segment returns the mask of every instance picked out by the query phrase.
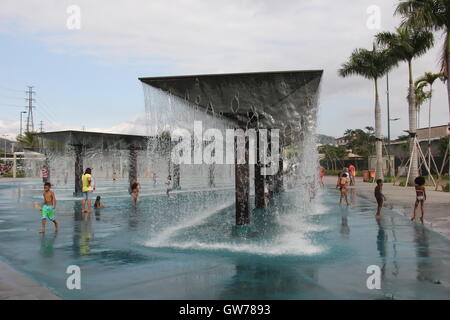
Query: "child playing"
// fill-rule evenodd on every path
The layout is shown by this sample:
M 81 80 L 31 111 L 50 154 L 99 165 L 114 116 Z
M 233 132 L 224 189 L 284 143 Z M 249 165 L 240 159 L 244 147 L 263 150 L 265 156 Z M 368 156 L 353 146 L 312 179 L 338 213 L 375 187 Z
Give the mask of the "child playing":
M 319 180 L 321 188 L 322 187 L 324 187 L 324 183 L 323 181 L 325 172 L 325 168 L 322 166 L 320 166 L 319 171 L 320 180 Z
M 138 202 L 139 192 L 139 184 L 136 180 L 131 186 L 131 194 L 132 204 L 134 208 L 136 208 L 137 200 Z
M 410 221 L 414 221 L 416 218 L 416 212 L 419 205 L 420 203 L 421 208 L 421 212 L 422 214 L 420 218 L 421 223 L 423 224 L 424 222 L 424 208 L 423 210 L 424 205 L 424 201 L 426 201 L 426 194 L 424 184 L 425 186 L 425 178 L 421 176 L 419 176 L 414 180 L 415 184 L 416 198 L 413 214 L 413 216 Z
M 97 196 L 94 204 L 94 208 L 106 208 L 108 207 L 104 205 L 101 201 L 101 197 L 99 196 Z
M 40 207 L 37 203 L 34 203 L 34 206 L 42 212 L 42 217 L 41 221 L 42 225 L 42 229 L 38 233 L 45 233 L 46 218 L 54 223 L 55 227 L 55 232 L 58 232 L 58 224 L 55 218 L 56 200 L 55 194 L 51 189 L 51 185 L 48 181 L 44 185 L 44 191 L 43 196 L 44 200 Z
M 169 174 L 168 179 L 166 183 L 167 187 L 166 194 L 169 198 L 169 192 L 173 190 L 173 185 L 172 180 L 170 175 Z
M 376 181 L 377 185 L 375 188 L 374 193 L 378 206 L 376 216 L 377 219 L 380 218 L 383 204 L 386 199 L 386 198 L 382 192 L 383 183 L 383 179 L 379 179 Z
M 340 189 L 340 199 L 339 203 L 341 206 L 342 202 L 342 200 L 344 197 L 347 204 L 348 205 L 349 205 L 347 195 L 347 191 L 346 187 L 349 181 L 348 175 L 349 174 L 345 172 L 339 177 L 338 182 L 339 183 L 335 187 Z

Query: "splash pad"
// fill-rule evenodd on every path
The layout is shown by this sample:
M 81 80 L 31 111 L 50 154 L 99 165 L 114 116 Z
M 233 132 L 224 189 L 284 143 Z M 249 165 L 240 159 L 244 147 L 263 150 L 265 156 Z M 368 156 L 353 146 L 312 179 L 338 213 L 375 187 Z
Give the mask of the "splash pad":
M 338 194 L 333 190 L 317 191 L 317 158 L 314 135 L 318 86 L 321 72 L 288 72 L 283 73 L 197 76 L 142 79 L 146 105 L 146 132 L 139 136 L 78 132 L 56 132 L 42 134 L 44 150 L 58 202 L 59 234 L 36 235 L 36 213 L 28 204 L 42 198 L 42 183 L 34 179 L 12 184 L 0 184 L 0 247 L 2 258 L 19 270 L 66 299 L 425 299 L 448 299 L 450 280 L 448 268 L 450 253 L 448 241 L 390 210 L 384 210 L 382 220 L 373 220 L 374 205 L 353 195 L 353 205 L 348 208 L 336 206 Z M 93 167 L 98 193 L 108 206 L 88 216 L 81 214 L 80 198 L 75 194 L 79 174 L 86 167 Z M 237 162 L 218 161 L 217 135 L 205 133 L 210 129 L 226 138 L 226 130 L 249 132 L 252 128 L 257 133 L 255 141 L 245 135 L 239 152 L 238 137 L 230 147 Z M 174 133 L 180 127 L 190 132 L 191 164 L 173 162 L 172 154 L 181 143 Z M 81 291 L 67 290 L 65 269 L 71 265 L 80 266 L 83 278 Z M 366 285 L 368 266 L 379 265 L 382 271 L 382 290 L 369 290 Z M 136 209 L 132 208 L 127 190 L 128 179 L 136 176 L 142 185 L 141 200 Z M 177 179 L 178 185 L 167 198 L 164 182 L 169 174 Z M 277 148 L 280 155 L 276 174 L 263 176 L 264 171 L 276 163 Z M 200 163 L 195 163 L 195 148 L 202 150 Z M 195 131 L 195 121 L 202 121 L 202 135 Z M 254 152 L 256 163 L 250 164 L 252 147 L 261 152 Z M 279 148 L 276 147 L 275 130 L 279 130 Z M 273 160 L 264 163 L 258 158 L 266 156 Z M 246 161 L 242 163 L 238 162 L 240 152 Z M 117 179 L 112 181 L 114 171 Z

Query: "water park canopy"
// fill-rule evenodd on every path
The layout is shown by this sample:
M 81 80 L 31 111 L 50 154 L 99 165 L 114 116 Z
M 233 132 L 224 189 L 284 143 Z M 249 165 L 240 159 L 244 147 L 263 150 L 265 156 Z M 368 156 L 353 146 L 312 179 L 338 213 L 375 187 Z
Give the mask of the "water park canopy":
M 68 146 L 72 150 L 75 160 L 75 165 L 74 169 L 75 177 L 75 195 L 80 195 L 81 191 L 81 178 L 84 168 L 83 163 L 84 151 L 89 150 L 128 150 L 129 154 L 129 178 L 137 178 L 137 150 L 145 150 L 152 146 L 152 150 L 156 151 L 156 148 L 160 148 L 167 144 L 156 143 L 158 139 L 165 139 L 161 137 L 150 137 L 134 135 L 79 131 L 68 130 L 64 131 L 46 132 L 37 134 L 44 142 L 44 149 L 47 151 L 61 151 L 66 152 Z
M 162 90 L 203 108 L 207 111 L 222 115 L 237 122 L 242 128 L 252 121 L 257 119 L 259 128 L 283 128 L 290 127 L 297 128 L 302 125 L 302 116 L 315 107 L 321 78 L 323 70 L 313 70 L 311 71 L 284 71 L 228 74 L 215 74 L 157 77 L 138 78 L 141 82 Z
M 119 150 L 123 150 L 133 148 L 142 150 L 147 148 L 150 137 L 135 135 L 94 132 L 67 130 L 65 131 L 44 132 L 36 134 L 37 136 L 46 140 L 54 143 L 56 148 L 57 145 L 84 146 L 84 148 L 101 147 L 104 149 L 113 148 Z M 100 142 L 101 146 L 98 146 Z

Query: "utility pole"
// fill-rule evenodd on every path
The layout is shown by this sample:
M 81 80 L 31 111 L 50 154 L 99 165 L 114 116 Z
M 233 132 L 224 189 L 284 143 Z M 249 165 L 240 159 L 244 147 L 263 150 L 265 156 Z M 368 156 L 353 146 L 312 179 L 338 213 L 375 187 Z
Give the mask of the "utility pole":
M 43 130 L 43 122 L 41 119 L 40 124 L 40 133 L 41 133 L 45 132 Z
M 6 149 L 7 149 L 6 145 L 6 141 L 7 135 L 4 134 L 3 136 L 4 138 L 4 165 L 6 165 L 7 153 Z
M 390 116 L 390 108 L 389 89 L 389 77 L 387 72 L 386 74 L 386 86 L 387 106 L 387 118 L 388 140 L 388 146 L 387 150 L 388 162 L 388 177 L 392 176 L 391 175 L 391 146 L 390 127 L 390 121 L 391 123 Z
M 388 156 L 390 156 L 391 152 L 391 148 L 390 129 L 390 108 L 389 89 L 389 77 L 387 72 L 386 76 L 386 80 L 387 92 L 386 90 L 387 98 L 387 110 L 388 128 Z
M 27 111 L 21 111 L 20 114 L 20 136 L 22 136 L 22 114 L 27 113 Z
M 33 110 L 34 107 L 32 102 L 36 100 L 33 97 L 33 93 L 35 93 L 32 86 L 28 86 L 28 91 L 26 91 L 26 92 L 28 96 L 26 99 L 28 102 L 28 107 L 27 105 L 28 111 L 27 121 L 26 128 L 26 132 L 34 131 L 34 127 Z

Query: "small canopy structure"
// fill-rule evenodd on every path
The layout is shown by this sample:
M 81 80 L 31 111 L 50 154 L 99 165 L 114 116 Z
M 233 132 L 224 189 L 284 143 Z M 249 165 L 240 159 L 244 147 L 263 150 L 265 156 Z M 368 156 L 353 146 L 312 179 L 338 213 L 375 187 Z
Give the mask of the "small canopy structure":
M 97 132 L 80 131 L 70 130 L 66 130 L 64 131 L 59 131 L 38 133 L 37 136 L 46 140 L 53 141 L 55 148 L 58 145 L 66 145 L 75 146 L 82 145 L 86 147 L 98 146 L 99 142 L 102 142 L 104 148 L 126 149 L 132 147 L 136 149 L 146 149 L 150 138 L 145 136 L 136 135 L 120 134 Z
M 96 132 L 80 131 L 68 130 L 66 131 L 44 132 L 36 135 L 45 141 L 45 150 L 61 150 L 65 151 L 69 149 L 73 151 L 75 160 L 75 182 L 74 195 L 79 195 L 81 192 L 81 177 L 83 173 L 83 152 L 90 149 L 96 151 L 95 149 L 129 150 L 129 179 L 137 178 L 137 150 L 145 150 L 151 147 L 153 151 L 157 151 L 169 143 L 158 143 L 158 140 L 164 140 L 164 137 L 150 137 L 137 135 L 119 134 Z

